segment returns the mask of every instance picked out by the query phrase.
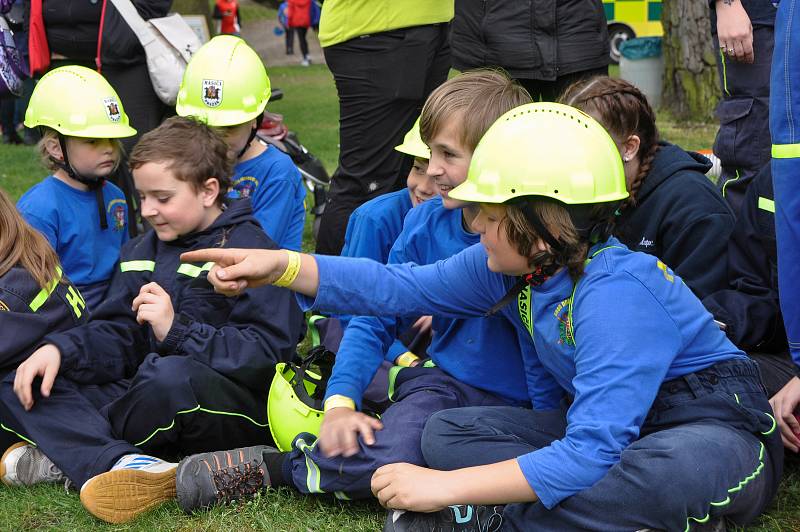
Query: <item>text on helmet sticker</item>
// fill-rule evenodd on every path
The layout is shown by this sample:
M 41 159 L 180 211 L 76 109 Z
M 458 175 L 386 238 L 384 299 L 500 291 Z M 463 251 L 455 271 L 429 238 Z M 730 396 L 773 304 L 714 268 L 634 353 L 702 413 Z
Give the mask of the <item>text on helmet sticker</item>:
M 105 111 L 109 119 L 113 122 L 119 122 L 121 118 L 120 106 L 116 98 L 112 97 L 108 97 L 103 100 L 104 106 Z
M 203 79 L 202 96 L 203 103 L 209 107 L 216 107 L 221 104 L 223 95 L 223 80 Z

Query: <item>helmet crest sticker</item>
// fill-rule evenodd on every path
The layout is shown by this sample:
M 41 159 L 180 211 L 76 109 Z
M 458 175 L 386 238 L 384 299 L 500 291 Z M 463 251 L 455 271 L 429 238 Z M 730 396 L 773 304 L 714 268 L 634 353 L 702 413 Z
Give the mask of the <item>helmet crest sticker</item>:
M 120 106 L 116 98 L 112 97 L 108 97 L 103 100 L 105 111 L 109 119 L 113 122 L 119 122 L 121 118 Z
M 220 105 L 222 101 L 223 80 L 216 80 L 204 79 L 202 87 L 202 99 L 204 104 L 209 107 L 216 107 Z

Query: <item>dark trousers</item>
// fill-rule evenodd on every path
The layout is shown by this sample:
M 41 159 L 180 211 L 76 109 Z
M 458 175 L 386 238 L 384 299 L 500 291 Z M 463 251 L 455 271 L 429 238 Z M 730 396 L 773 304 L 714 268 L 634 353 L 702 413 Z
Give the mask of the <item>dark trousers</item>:
M 718 37 L 714 26 L 713 38 L 723 98 L 715 111 L 720 124 L 712 151 L 721 160 L 722 170 L 718 184 L 723 195 L 729 203 L 737 217 L 748 185 L 763 166 L 771 160 L 771 138 L 769 128 L 770 73 L 774 44 L 774 28 L 770 26 L 755 26 L 753 30 L 754 63 L 746 64 L 731 60 L 724 54 L 720 54 Z
M 294 34 L 297 34 L 301 52 L 304 58 L 308 55 L 309 51 L 307 37 L 308 27 L 294 27 L 287 30 L 287 50 L 292 50 L 293 54 L 293 46 Z
M 557 77 L 555 80 L 550 81 L 520 78 L 516 78 L 516 81 L 522 85 L 530 94 L 534 101 L 556 101 L 571 84 L 581 80 L 597 76 L 608 76 L 608 66 L 604 67 L 576 72 Z
M 287 27 L 285 29 L 285 35 L 286 55 L 293 54 L 294 34 L 294 28 Z
M 317 447 L 314 437 L 306 433 L 299 435 L 294 442 L 295 450 L 290 454 L 285 475 L 302 493 L 334 493 L 337 497 L 358 498 L 371 497 L 370 483 L 373 473 L 380 467 L 389 463 L 402 462 L 424 465 L 420 442 L 424 426 L 429 417 L 440 410 L 469 406 L 491 406 L 508 405 L 505 401 L 491 394 L 462 383 L 438 368 L 415 367 L 400 369 L 394 379 L 392 400 L 396 401 L 385 411 L 381 418 L 384 428 L 375 433 L 375 444 L 368 446 L 359 440 L 360 452 L 353 456 L 326 458 Z
M 246 389 L 191 358 L 177 356 L 161 357 L 153 353 L 146 358 L 133 378 L 101 385 L 82 385 L 61 377 L 56 378 L 50 397 L 44 398 L 38 393 L 40 381 L 34 383 L 35 405 L 28 413 L 23 409 L 13 391 L 14 371 L 0 383 L 0 419 L 4 432 L 14 432 L 37 445 L 78 487 L 91 477 L 109 470 L 122 455 L 141 452 L 166 457 L 237 447 L 271 443 L 266 411 L 267 383 L 258 393 Z
M 685 530 L 722 515 L 739 526 L 754 520 L 768 505 L 777 491 L 783 464 L 783 446 L 754 363 L 749 360 L 721 362 L 707 369 L 663 384 L 644 423 L 639 438 L 622 451 L 618 462 L 594 486 L 568 497 L 549 510 L 540 503 L 506 505 L 503 515 L 503 530 L 666 530 Z M 431 417 L 424 431 L 422 445 L 424 457 L 430 467 L 448 470 L 508 460 L 544 447 L 565 435 L 565 411 L 544 412 L 508 407 L 494 408 L 468 408 L 441 412 Z
M 756 361 L 759 367 L 763 383 L 765 387 L 767 395 L 770 398 L 778 392 L 796 375 L 797 367 L 789 356 L 788 351 L 783 353 L 747 353 L 751 358 Z
M 450 51 L 448 41 L 448 24 L 413 27 L 364 36 L 324 48 L 325 59 L 334 77 L 339 98 L 340 120 L 339 138 L 340 148 L 338 167 L 333 175 L 331 189 L 321 223 L 316 249 L 317 253 L 335 255 L 340 253 L 349 216 L 359 205 L 376 196 L 402 188 L 411 166 L 411 159 L 394 150 L 420 114 L 422 106 L 432 90 L 446 80 L 450 65 Z

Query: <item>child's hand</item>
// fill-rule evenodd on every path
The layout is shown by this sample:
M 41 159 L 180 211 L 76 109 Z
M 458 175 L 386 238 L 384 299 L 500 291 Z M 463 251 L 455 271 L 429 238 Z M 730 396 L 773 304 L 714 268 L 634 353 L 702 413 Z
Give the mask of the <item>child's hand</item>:
M 794 377 L 778 392 L 770 399 L 770 403 L 773 409 L 776 421 L 780 430 L 783 443 L 786 448 L 796 452 L 800 451 L 800 423 L 794 414 L 800 403 L 800 379 Z
M 345 407 L 331 409 L 326 412 L 320 430 L 318 441 L 321 450 L 326 457 L 332 457 L 341 455 L 347 457 L 355 455 L 359 450 L 357 438 L 360 433 L 365 445 L 373 445 L 375 441 L 373 432 L 383 428 L 382 422 L 372 417 Z
M 440 510 L 450 503 L 443 498 L 450 492 L 446 487 L 447 473 L 406 463 L 397 463 L 383 466 L 377 469 L 371 480 L 371 490 L 382 506 L 388 509 L 395 509 L 422 512 L 432 512 Z
M 54 380 L 58 373 L 60 366 L 60 351 L 54 344 L 46 344 L 35 351 L 17 368 L 13 388 L 21 404 L 27 412 L 34 405 L 32 390 L 33 380 L 38 377 L 42 377 L 42 383 L 40 389 L 42 396 L 49 397 Z
M 141 287 L 139 294 L 133 301 L 132 310 L 137 313 L 137 320 L 138 324 L 149 323 L 157 340 L 161 343 L 167 335 L 172 326 L 174 318 L 174 311 L 169 294 L 155 282 L 151 282 Z
M 235 296 L 240 294 L 247 288 L 252 288 L 272 283 L 280 277 L 286 269 L 289 261 L 287 252 L 283 250 L 271 250 L 220 248 L 214 248 L 187 252 L 181 255 L 181 262 L 215 262 L 214 266 L 209 272 L 207 278 L 217 292 L 229 296 Z

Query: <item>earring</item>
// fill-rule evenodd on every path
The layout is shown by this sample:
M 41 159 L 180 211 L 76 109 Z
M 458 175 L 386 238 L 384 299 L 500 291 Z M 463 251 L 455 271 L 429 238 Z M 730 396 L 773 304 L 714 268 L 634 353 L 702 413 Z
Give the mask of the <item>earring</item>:
M 630 162 L 631 158 L 629 157 L 623 157 L 623 161 L 627 163 L 628 162 Z

